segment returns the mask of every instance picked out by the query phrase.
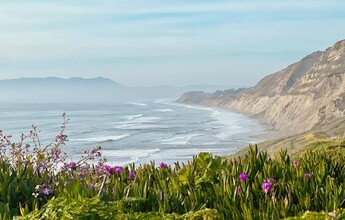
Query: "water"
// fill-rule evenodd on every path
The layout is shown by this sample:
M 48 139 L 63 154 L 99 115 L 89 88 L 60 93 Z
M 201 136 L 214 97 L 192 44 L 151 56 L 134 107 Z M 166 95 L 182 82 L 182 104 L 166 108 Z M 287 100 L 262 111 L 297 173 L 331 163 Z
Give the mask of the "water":
M 33 123 L 41 130 L 40 135 L 43 145 L 53 140 L 59 131 L 62 120 L 61 116 L 64 111 L 70 120 L 66 130 L 69 140 L 62 150 L 67 152 L 71 160 L 80 159 L 84 151 L 98 145 L 102 146 L 102 153 L 107 159 L 109 164 L 125 165 L 131 163 L 139 164 L 153 160 L 157 163 L 163 162 L 171 164 L 177 161 L 185 162 L 200 152 L 210 152 L 216 155 L 228 155 L 236 152 L 250 143 L 260 141 L 252 136 L 262 133 L 264 129 L 255 121 L 243 115 L 212 108 L 190 106 L 175 103 L 171 100 L 154 100 L 150 101 L 121 103 L 115 104 L 32 104 L 28 105 L 12 104 L 3 104 L 0 108 L 0 128 L 6 134 L 12 134 L 17 141 L 21 133 L 28 133 Z

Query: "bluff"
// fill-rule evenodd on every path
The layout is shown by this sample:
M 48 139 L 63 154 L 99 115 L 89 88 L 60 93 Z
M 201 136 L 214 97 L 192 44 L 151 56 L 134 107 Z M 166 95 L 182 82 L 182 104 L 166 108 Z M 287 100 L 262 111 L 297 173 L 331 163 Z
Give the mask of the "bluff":
M 184 93 L 177 101 L 183 103 L 215 106 L 246 114 L 261 119 L 274 128 L 278 130 L 283 131 L 287 134 L 292 134 L 315 129 L 333 122 L 345 116 L 345 40 L 341 40 L 332 46 L 324 51 L 317 51 L 292 64 L 280 71 L 264 77 L 257 85 L 250 89 L 237 91 L 232 90 L 224 91 L 218 91 L 212 94 L 197 92 Z

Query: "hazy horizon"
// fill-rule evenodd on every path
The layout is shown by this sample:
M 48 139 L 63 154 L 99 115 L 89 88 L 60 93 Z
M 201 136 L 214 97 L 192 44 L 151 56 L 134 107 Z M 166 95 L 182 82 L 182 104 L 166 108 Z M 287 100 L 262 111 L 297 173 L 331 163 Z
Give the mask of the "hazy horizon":
M 147 88 L 154 87 L 178 87 L 176 88 L 183 87 L 204 86 L 221 87 L 219 88 L 230 89 L 235 89 L 240 87 L 228 87 L 228 85 L 220 84 L 209 84 L 205 83 L 197 84 L 174 85 L 170 84 L 148 85 L 136 86 L 128 86 L 124 84 L 119 83 L 116 81 L 110 78 L 101 76 L 88 77 L 78 76 L 65 77 L 51 76 L 43 76 L 41 77 L 24 77 L 8 78 L 0 79 L 0 81 L 13 81 L 26 79 L 30 80 L 41 79 L 60 79 L 65 80 L 78 79 L 93 80 L 101 78 L 106 79 L 108 79 L 112 81 L 120 86 L 122 86 L 130 88 L 136 88 L 145 87 L 143 88 L 149 87 Z
M 165 85 L 178 86 L 206 84 L 211 85 L 222 85 L 231 87 L 247 87 L 255 85 L 262 77 L 279 70 L 313 52 L 326 49 L 345 36 L 345 29 L 340 28 L 345 20 L 345 2 L 333 0 L 327 2 L 316 0 L 299 1 L 295 0 L 278 2 L 271 0 L 250 2 L 236 1 L 176 1 L 167 3 L 166 1 L 104 1 L 100 2 L 86 1 L 39 1 L 1 1 L 0 6 L 0 45 L 2 49 L 0 53 L 0 79 L 8 79 L 26 77 L 60 77 L 64 78 L 77 77 L 91 78 L 101 76 L 127 86 L 154 86 Z

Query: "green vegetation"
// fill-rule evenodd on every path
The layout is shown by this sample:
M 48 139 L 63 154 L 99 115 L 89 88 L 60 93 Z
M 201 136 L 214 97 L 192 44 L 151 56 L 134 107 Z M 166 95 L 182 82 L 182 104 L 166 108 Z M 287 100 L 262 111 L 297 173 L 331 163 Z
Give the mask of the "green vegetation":
M 48 147 L 41 148 L 35 128 L 30 133 L 35 146 L 32 151 L 28 144 L 10 142 L 8 137 L 0 133 L 1 156 L 0 161 L 0 215 L 0 219 L 147 219 L 311 219 L 345 219 L 345 147 L 344 141 L 318 142 L 308 146 L 303 152 L 290 158 L 286 150 L 273 157 L 266 152 L 259 151 L 257 147 L 250 147 L 246 157 L 231 158 L 215 157 L 207 153 L 201 153 L 186 164 L 175 163 L 174 167 L 161 163 L 157 166 L 154 162 L 137 167 L 133 164 L 127 167 L 115 166 L 108 166 L 100 156 L 100 147 L 86 152 L 86 156 L 80 161 L 66 163 L 60 148 L 68 138 L 62 131 Z M 4 152 L 9 148 L 10 152 Z
M 313 130 L 294 135 L 289 136 L 285 136 L 277 138 L 267 138 L 271 139 L 258 144 L 259 150 L 266 151 L 271 155 L 279 155 L 281 149 L 286 149 L 289 155 L 294 156 L 300 155 L 302 151 L 303 152 L 310 150 L 322 149 L 326 146 L 330 145 L 334 145 L 336 146 L 341 144 L 345 138 L 345 118 L 341 118 L 331 123 L 318 128 L 317 130 Z M 248 148 L 245 148 L 239 152 L 235 155 L 230 156 L 235 157 L 240 156 L 242 157 L 246 155 L 248 151 Z M 280 132 L 275 136 L 281 136 Z

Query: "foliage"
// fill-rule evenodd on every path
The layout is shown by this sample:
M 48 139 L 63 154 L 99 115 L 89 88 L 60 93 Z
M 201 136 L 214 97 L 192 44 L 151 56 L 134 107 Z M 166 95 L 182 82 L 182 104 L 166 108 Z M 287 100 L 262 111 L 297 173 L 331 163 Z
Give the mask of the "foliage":
M 246 158 L 239 158 L 231 160 L 221 157 L 215 157 L 208 153 L 201 153 L 185 164 L 175 163 L 173 167 L 160 162 L 158 166 L 153 162 L 137 167 L 133 164 L 126 167 L 116 166 L 111 168 L 100 156 L 100 147 L 86 152 L 86 156 L 81 161 L 66 163 L 60 148 L 68 137 L 61 132 L 51 146 L 41 150 L 23 151 L 19 149 L 20 144 L 11 144 L 7 136 L 2 135 L 3 148 L 10 146 L 17 148 L 10 154 L 4 154 L 0 162 L 3 171 L 0 175 L 0 218 L 7 219 L 15 216 L 19 219 L 208 219 L 281 219 L 296 216 L 303 219 L 331 218 L 335 216 L 339 219 L 344 218 L 345 194 L 345 149 L 341 146 L 332 145 L 321 150 L 307 152 L 292 160 L 285 150 L 279 156 L 272 158 L 265 152 L 260 152 L 257 147 L 250 148 Z M 98 162 L 87 162 L 96 158 L 100 158 Z

